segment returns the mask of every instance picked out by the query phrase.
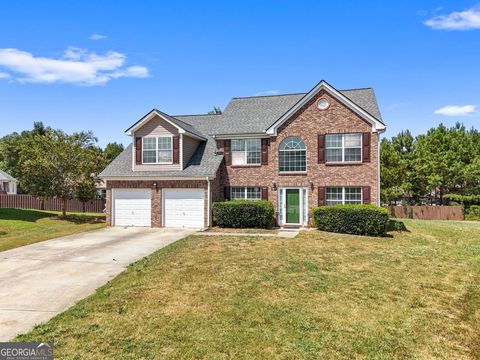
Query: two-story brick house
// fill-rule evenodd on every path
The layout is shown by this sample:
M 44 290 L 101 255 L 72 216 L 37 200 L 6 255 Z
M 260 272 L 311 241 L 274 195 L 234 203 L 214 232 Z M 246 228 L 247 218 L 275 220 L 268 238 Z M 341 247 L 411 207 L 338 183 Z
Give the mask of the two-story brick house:
M 215 201 L 232 199 L 269 200 L 274 204 L 278 225 L 283 226 L 307 226 L 310 221 L 310 209 L 319 205 L 346 203 L 379 203 L 379 136 L 385 129 L 373 90 L 369 88 L 338 91 L 323 80 L 307 93 L 267 96 L 233 98 L 221 115 L 192 115 L 172 116 L 154 109 L 129 128 L 126 133 L 132 137 L 132 143 L 101 174 L 107 189 L 107 221 L 108 225 L 167 227 L 205 227 L 212 224 L 211 204 Z

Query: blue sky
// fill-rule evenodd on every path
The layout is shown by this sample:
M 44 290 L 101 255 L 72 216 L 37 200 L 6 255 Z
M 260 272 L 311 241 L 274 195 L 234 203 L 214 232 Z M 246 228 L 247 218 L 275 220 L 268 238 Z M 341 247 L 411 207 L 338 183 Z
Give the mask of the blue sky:
M 102 146 L 114 140 L 127 144 L 130 139 L 122 132 L 152 108 L 158 108 L 170 114 L 205 113 L 215 106 L 224 108 L 231 97 L 261 94 L 303 92 L 313 87 L 319 80 L 324 79 L 337 88 L 374 87 L 384 119 L 389 127 L 386 135 L 391 137 L 403 129 L 409 129 L 416 135 L 442 122 L 452 126 L 457 120 L 480 129 L 480 3 L 472 1 L 369 1 L 231 1 L 174 2 L 146 1 L 35 1 L 3 1 L 0 10 L 0 135 L 31 128 L 35 120 L 65 131 L 93 130 Z

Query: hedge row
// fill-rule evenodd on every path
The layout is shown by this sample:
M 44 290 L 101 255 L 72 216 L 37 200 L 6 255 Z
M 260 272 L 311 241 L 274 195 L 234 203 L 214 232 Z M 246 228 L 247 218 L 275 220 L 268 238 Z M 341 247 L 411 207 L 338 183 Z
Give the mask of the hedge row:
M 448 201 L 449 205 L 464 205 L 466 209 L 467 208 L 474 205 L 480 205 L 480 195 L 469 195 L 451 194 L 447 194 L 443 197 L 445 201 Z
M 387 210 L 373 205 L 337 205 L 333 206 L 323 206 L 312 209 L 313 220 L 314 224 L 319 230 L 338 233 L 342 233 L 359 235 L 378 236 L 386 236 L 389 218 Z
M 480 206 L 476 205 L 471 205 L 471 206 L 465 209 L 465 220 L 471 220 L 480 221 Z
M 274 224 L 274 208 L 271 202 L 261 200 L 257 201 L 243 200 L 234 200 L 230 201 L 218 202 L 213 203 L 213 212 L 214 220 L 218 226 L 229 228 L 271 228 Z

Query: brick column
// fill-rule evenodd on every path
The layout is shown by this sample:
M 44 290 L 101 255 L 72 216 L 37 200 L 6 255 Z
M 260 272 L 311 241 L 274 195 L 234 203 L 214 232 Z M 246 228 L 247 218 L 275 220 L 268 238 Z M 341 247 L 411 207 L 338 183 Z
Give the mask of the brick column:
M 152 188 L 152 221 L 151 226 L 154 227 L 161 227 L 162 225 L 162 220 L 161 222 L 162 217 L 161 206 L 162 199 L 161 198 L 161 188 Z

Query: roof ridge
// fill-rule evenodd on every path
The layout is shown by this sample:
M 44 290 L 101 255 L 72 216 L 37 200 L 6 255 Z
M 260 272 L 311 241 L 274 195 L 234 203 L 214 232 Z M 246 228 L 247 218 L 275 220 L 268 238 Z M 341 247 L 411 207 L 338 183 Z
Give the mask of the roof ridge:
M 284 94 L 266 95 L 248 96 L 233 97 L 230 99 L 244 99 L 253 98 L 272 97 L 288 96 L 295 95 L 303 95 L 307 93 L 305 92 L 300 92 L 298 93 L 288 93 Z
M 244 96 L 233 97 L 230 99 L 245 99 L 254 98 L 273 97 L 287 96 L 296 95 L 304 95 L 308 93 L 309 92 L 300 92 L 296 93 L 288 93 L 282 94 L 268 95 L 264 95 Z M 349 91 L 364 90 L 373 89 L 373 87 L 361 87 L 359 88 L 339 89 L 338 91 L 342 92 L 343 91 Z
M 186 114 L 174 115 L 170 115 L 174 117 L 178 117 L 195 116 L 216 116 L 221 115 L 224 113 L 220 114 L 210 114 L 206 113 L 208 114 Z
M 370 89 L 372 90 L 375 88 L 371 87 L 360 87 L 362 88 L 358 88 L 342 89 L 337 91 L 349 91 L 362 90 L 366 90 Z

